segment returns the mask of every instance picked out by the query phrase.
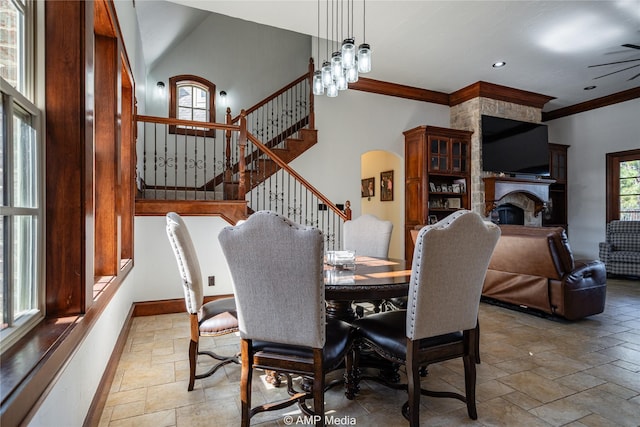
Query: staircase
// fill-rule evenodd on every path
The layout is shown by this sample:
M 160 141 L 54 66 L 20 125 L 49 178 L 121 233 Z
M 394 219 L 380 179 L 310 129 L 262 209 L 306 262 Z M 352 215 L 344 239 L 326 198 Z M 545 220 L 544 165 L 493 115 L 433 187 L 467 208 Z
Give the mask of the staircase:
M 137 145 L 138 157 L 143 162 L 138 164 L 138 196 L 136 202 L 136 215 L 159 215 L 171 210 L 188 214 L 220 215 L 233 223 L 248 216 L 252 212 L 265 209 L 276 211 L 299 223 L 321 228 L 326 237 L 327 249 L 338 248 L 341 241 L 342 223 L 351 216 L 347 205 L 345 213 L 290 167 L 289 163 L 317 144 L 317 132 L 314 128 L 313 94 L 310 89 L 314 66 L 311 60 L 308 72 L 234 118 L 227 108 L 226 124 L 195 122 L 145 116 L 136 116 L 139 132 Z M 190 127 L 200 134 L 193 136 L 171 134 L 168 129 L 175 126 Z M 208 130 L 215 130 L 216 138 L 206 137 Z
M 244 159 L 246 166 L 244 179 L 249 185 L 247 188 L 248 192 L 263 183 L 282 168 L 269 156 L 261 154 L 259 150 L 256 150 Z M 284 162 L 288 164 L 317 143 L 317 130 L 304 128 L 299 131 L 299 137 L 288 137 L 280 148 L 272 148 L 271 150 L 274 155 Z M 225 193 L 225 199 L 235 199 L 238 193 L 239 181 L 234 181 L 225 183 L 224 189 Z M 237 163 L 234 167 L 238 167 Z

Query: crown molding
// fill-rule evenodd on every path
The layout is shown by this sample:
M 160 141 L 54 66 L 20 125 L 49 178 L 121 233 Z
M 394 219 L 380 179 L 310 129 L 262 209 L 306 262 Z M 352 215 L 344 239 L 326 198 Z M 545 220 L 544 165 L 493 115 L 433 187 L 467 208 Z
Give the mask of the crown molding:
M 538 108 L 542 108 L 546 103 L 555 98 L 550 96 L 535 93 L 499 85 L 482 81 L 479 81 L 450 94 L 450 106 L 454 106 L 471 99 L 482 97 L 509 102 L 517 104 Z
M 631 89 L 577 104 L 547 112 L 542 112 L 542 120 L 543 122 L 580 113 L 627 101 L 638 98 L 640 97 L 640 87 L 636 87 Z

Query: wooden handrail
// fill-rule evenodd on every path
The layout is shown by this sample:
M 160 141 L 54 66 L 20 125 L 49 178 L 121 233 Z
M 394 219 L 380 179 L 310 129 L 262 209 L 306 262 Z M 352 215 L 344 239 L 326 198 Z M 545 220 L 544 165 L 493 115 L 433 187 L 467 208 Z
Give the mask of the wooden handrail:
M 301 176 L 270 149 L 259 141 L 255 136 L 248 132 L 247 133 L 247 138 L 262 151 L 268 155 L 274 162 L 301 183 L 306 189 L 312 193 L 335 213 L 345 221 L 349 219 L 345 213 L 339 209 L 324 195 Z
M 211 129 L 215 129 L 233 131 L 240 131 L 240 126 L 231 124 L 227 124 L 210 122 L 206 122 L 183 120 L 172 118 L 159 117 L 143 115 L 134 115 L 134 121 L 145 122 L 163 124 L 181 126 L 187 126 Z
M 245 115 L 248 115 L 279 96 L 298 84 L 308 78 L 310 74 L 306 73 L 287 85 L 271 95 L 264 99 L 245 111 Z M 240 120 L 241 114 L 232 119 L 232 123 L 235 123 Z

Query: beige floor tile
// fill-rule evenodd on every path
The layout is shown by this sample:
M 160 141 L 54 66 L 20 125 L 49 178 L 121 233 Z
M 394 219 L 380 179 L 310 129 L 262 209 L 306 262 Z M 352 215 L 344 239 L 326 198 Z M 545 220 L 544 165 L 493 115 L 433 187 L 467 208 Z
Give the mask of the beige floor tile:
M 176 426 L 176 419 L 175 410 L 172 409 L 159 412 L 146 414 L 114 421 L 109 423 L 109 427 L 172 427 Z
M 544 403 L 548 403 L 575 393 L 575 391 L 569 388 L 553 382 L 531 371 L 518 373 L 505 377 L 499 379 L 499 381 L 531 397 Z
M 457 400 L 421 397 L 421 426 L 539 426 L 558 425 L 574 427 L 640 426 L 640 281 L 610 280 L 605 313 L 575 322 L 552 320 L 482 303 L 480 308 L 482 364 L 477 365 L 477 422 L 468 418 L 465 405 Z M 189 320 L 185 313 L 134 318 L 100 421 L 100 427 L 141 426 L 238 426 L 240 419 L 239 383 L 240 369 L 239 365 L 226 365 L 210 377 L 196 381 L 194 391 L 187 392 L 189 366 L 187 361 Z M 360 393 L 353 402 L 345 398 L 341 386 L 334 387 L 325 394 L 327 413 L 339 417 L 352 417 L 359 426 L 407 426 L 400 410 L 407 398 L 407 391 L 390 389 L 374 381 L 362 380 Z M 423 387 L 436 390 L 460 391 L 464 386 L 462 363 L 456 360 L 429 366 L 429 376 L 421 380 Z M 253 385 L 253 404 L 259 404 L 286 396 L 286 387 L 275 389 L 264 382 L 263 371 L 255 370 Z M 235 354 L 239 347 L 238 334 L 202 339 L 200 348 L 222 354 Z M 252 426 L 286 426 L 284 415 L 301 415 L 296 406 L 275 413 L 261 414 L 252 419 Z M 216 362 L 206 357 L 200 357 L 197 372 L 204 372 Z M 340 372 L 331 374 L 330 378 L 339 378 Z
M 156 412 L 172 408 L 176 408 L 205 402 L 204 391 L 201 389 L 187 390 L 187 382 L 171 382 L 165 384 L 157 385 L 149 387 L 145 407 L 145 412 Z
M 160 384 L 165 384 L 175 382 L 175 375 L 173 363 L 167 363 L 147 366 L 143 365 L 139 367 L 132 366 L 125 370 L 121 384 L 120 391 L 152 386 Z

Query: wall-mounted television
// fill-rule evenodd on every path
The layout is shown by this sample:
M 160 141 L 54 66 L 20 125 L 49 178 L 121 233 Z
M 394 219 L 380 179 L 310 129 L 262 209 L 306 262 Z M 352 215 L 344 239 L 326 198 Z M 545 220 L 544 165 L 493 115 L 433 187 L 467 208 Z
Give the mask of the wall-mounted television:
M 550 175 L 549 164 L 548 129 L 546 125 L 482 115 L 481 119 L 483 171 L 515 175 L 529 175 L 546 176 Z

